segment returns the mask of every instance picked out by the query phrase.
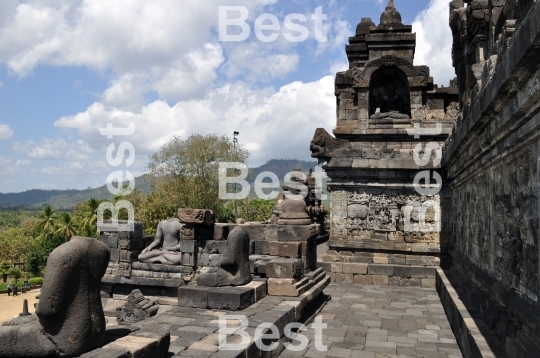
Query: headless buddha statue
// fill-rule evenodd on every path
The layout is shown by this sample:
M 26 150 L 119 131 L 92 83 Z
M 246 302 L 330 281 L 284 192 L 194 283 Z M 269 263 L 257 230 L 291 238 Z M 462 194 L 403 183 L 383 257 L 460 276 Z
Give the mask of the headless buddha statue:
M 146 263 L 156 263 L 177 265 L 181 263 L 182 257 L 180 250 L 180 232 L 184 224 L 180 223 L 178 218 L 172 218 L 160 222 L 158 225 L 154 241 L 146 248 L 141 253 L 138 257 L 138 261 Z

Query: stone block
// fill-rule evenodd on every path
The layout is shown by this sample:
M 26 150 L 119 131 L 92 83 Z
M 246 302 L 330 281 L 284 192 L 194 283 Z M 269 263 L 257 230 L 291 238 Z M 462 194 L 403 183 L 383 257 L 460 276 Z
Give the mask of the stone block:
M 285 279 L 269 278 L 267 282 L 268 288 L 268 295 L 273 296 L 278 296 L 297 297 L 306 291 L 311 287 L 309 279 L 305 277 L 299 281 L 295 279 Z
M 98 239 L 105 244 L 110 248 L 118 248 L 118 236 L 116 235 L 99 235 Z
M 189 253 L 182 253 L 182 265 L 187 266 L 194 266 L 194 264 L 193 259 L 194 255 Z
M 209 255 L 208 253 L 204 253 L 200 255 L 200 264 L 203 266 L 209 266 Z
M 421 279 L 421 286 L 424 288 L 435 288 L 436 286 L 436 279 L 426 278 L 425 279 Z
M 421 287 L 421 279 L 415 278 L 411 278 L 396 276 L 392 276 L 394 277 L 389 277 L 389 285 L 396 286 L 404 286 L 402 287 L 408 286 Z
M 201 308 L 206 309 L 208 306 L 208 292 L 213 288 L 207 287 L 203 287 L 188 285 L 186 286 L 178 287 L 178 305 L 182 307 L 186 307 Z
M 279 256 L 279 242 L 277 241 L 271 241 L 268 243 L 269 247 L 269 255 L 274 256 Z
M 266 261 L 262 262 L 264 261 L 258 260 L 260 261 L 256 261 L 257 273 L 266 275 Z
M 366 275 L 354 275 L 354 277 L 353 282 L 356 284 L 364 284 L 369 285 L 373 284 L 373 276 L 368 274 Z
M 208 309 L 221 309 L 235 311 L 244 309 L 255 303 L 255 289 L 250 287 L 228 287 L 224 288 L 213 288 L 208 291 Z
M 331 264 L 327 262 L 317 262 L 317 266 L 318 268 L 322 268 L 326 271 L 324 272 L 331 272 Z
M 426 278 L 426 268 L 423 266 L 411 266 L 411 276 L 409 277 L 418 278 Z
M 393 276 L 394 274 L 394 269 L 393 265 L 373 264 L 369 264 L 368 267 L 368 273 L 371 274 L 376 275 Z
M 183 253 L 189 253 L 194 254 L 192 253 L 198 252 L 198 248 L 197 241 L 193 240 L 180 240 L 180 251 Z
M 111 248 L 110 251 L 110 261 L 115 262 L 119 262 L 119 250 L 114 248 Z
M 317 225 L 279 225 L 277 233 L 278 241 L 305 241 L 311 237 L 317 235 Z
M 410 278 L 411 276 L 411 266 L 401 265 L 394 265 L 393 274 L 395 276 L 397 276 L 405 278 Z
M 384 275 L 372 275 L 373 283 L 375 285 L 388 285 L 389 281 L 389 280 L 388 276 Z
M 353 283 L 354 281 L 354 275 L 349 273 L 345 274 L 346 273 L 335 273 L 335 282 L 342 283 Z
M 253 254 L 260 255 L 269 255 L 270 253 L 269 242 L 267 241 L 253 241 Z
M 295 278 L 297 279 L 302 277 L 304 268 L 302 260 L 294 259 L 278 259 L 267 262 L 265 266 L 266 274 L 267 278 Z
M 213 240 L 226 240 L 230 231 L 234 226 L 234 225 L 219 223 L 214 224 L 214 229 Z
M 301 256 L 301 252 L 302 242 L 292 242 L 288 241 L 290 242 L 279 242 L 279 257 L 294 258 L 300 258 Z
M 241 287 L 252 288 L 254 289 L 255 301 L 256 302 L 260 301 L 262 298 L 266 297 L 267 293 L 267 284 L 266 280 L 262 281 L 257 281 L 253 280 L 253 281 L 246 285 Z
M 215 215 L 212 210 L 200 209 L 178 209 L 178 217 L 181 223 L 200 225 L 211 226 L 215 225 Z
M 129 350 L 125 349 L 103 348 L 99 348 L 88 352 L 80 356 L 80 358 L 131 358 L 132 356 Z
M 388 264 L 401 265 L 406 265 L 407 263 L 406 259 L 406 255 L 398 254 L 391 254 L 389 255 L 388 256 Z
M 111 349 L 118 350 L 128 350 L 131 357 L 144 358 L 156 357 L 157 358 L 166 358 L 170 340 L 170 334 L 167 332 L 168 339 L 159 339 L 147 337 L 139 337 L 131 334 L 127 336 L 118 339 L 104 346 L 101 350 L 103 351 Z M 163 345 L 159 345 L 161 341 Z
M 120 262 L 133 262 L 138 260 L 138 256 L 140 255 L 141 251 L 142 250 L 119 250 L 119 258 Z
M 163 286 L 166 287 L 170 287 L 175 288 L 183 286 L 185 284 L 181 277 L 180 278 L 174 279 L 170 278 L 166 279 L 163 280 Z
M 330 263 L 331 268 L 331 272 L 334 273 L 342 273 L 343 271 L 343 264 L 341 263 Z
M 342 272 L 345 274 L 356 274 L 363 275 L 367 274 L 368 268 L 368 264 L 362 263 L 344 263 L 342 267 L 343 267 Z
M 426 278 L 435 278 L 436 276 L 436 267 L 426 267 Z

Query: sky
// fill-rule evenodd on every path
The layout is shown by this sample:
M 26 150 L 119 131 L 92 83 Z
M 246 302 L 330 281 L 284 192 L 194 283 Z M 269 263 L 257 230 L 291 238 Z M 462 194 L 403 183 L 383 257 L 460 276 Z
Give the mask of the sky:
M 323 127 L 331 133 L 336 123 L 334 73 L 348 69 L 345 47 L 362 17 L 370 17 L 377 25 L 388 0 L 4 0 L 0 5 L 0 193 L 17 192 L 33 189 L 82 189 L 104 185 L 111 173 L 120 170 L 128 171 L 135 176 L 145 173 L 149 157 L 175 135 L 183 139 L 194 133 L 232 136 L 234 130 L 239 132 L 238 140 L 250 153 L 249 166 L 259 166 L 271 159 L 295 159 L 310 160 L 309 144 L 316 128 Z M 394 0 L 405 24 L 412 24 L 417 37 L 415 65 L 429 65 L 436 84 L 446 86 L 455 75 L 451 63 L 451 34 L 448 24 L 448 0 Z M 114 143 L 113 160 L 125 141 L 124 149 L 131 146 L 135 157 L 111 165 L 106 150 Z M 127 128 L 133 123 L 134 133 L 108 138 L 99 131 L 110 123 L 116 128 Z M 274 29 L 260 31 L 258 24 L 269 25 L 273 16 L 279 20 Z M 223 26 L 242 15 L 248 16 L 242 25 Z M 327 17 L 321 17 L 311 18 L 318 12 Z M 236 41 L 231 41 L 231 35 L 238 35 Z

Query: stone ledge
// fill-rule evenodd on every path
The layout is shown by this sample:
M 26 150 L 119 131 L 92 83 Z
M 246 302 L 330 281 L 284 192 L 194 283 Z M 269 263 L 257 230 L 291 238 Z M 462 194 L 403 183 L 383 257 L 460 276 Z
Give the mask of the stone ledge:
M 267 289 L 267 285 L 266 281 L 253 281 L 248 284 L 243 286 L 229 287 L 205 287 L 194 285 L 183 286 L 178 288 L 178 296 L 177 305 L 181 307 L 190 307 L 194 308 L 232 310 L 230 311 L 242 310 L 257 302 L 266 296 Z
M 457 341 L 464 354 L 465 357 L 500 358 L 508 357 L 502 346 L 498 340 L 495 334 L 485 323 L 478 319 L 473 318 L 467 307 L 467 303 L 462 301 L 458 292 L 453 286 L 442 269 L 438 268 L 436 272 L 436 288 Z
M 382 242 L 378 240 L 371 240 L 367 239 L 362 241 L 350 240 L 330 240 L 328 243 L 330 249 L 345 250 L 372 250 L 394 252 L 400 252 L 431 253 L 438 254 L 447 252 L 447 248 L 439 243 L 397 243 L 388 241 Z

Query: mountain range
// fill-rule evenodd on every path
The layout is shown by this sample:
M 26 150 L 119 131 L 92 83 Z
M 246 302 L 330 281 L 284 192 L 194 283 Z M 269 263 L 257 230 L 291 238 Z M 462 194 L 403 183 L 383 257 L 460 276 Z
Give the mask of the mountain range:
M 74 208 L 77 203 L 93 198 L 100 199 L 113 199 L 105 184 L 97 188 L 91 188 L 83 190 L 68 189 L 66 190 L 48 190 L 34 189 L 18 193 L 0 193 L 0 209 L 39 209 L 46 205 L 50 205 L 58 210 L 70 210 Z M 291 159 L 274 159 L 258 167 L 251 168 L 249 177 L 251 182 L 262 172 L 267 171 L 275 173 L 282 182 L 286 173 L 298 168 L 303 172 L 307 172 L 318 164 L 316 161 L 306 161 Z M 146 174 L 136 178 L 136 188 L 144 193 L 151 191 L 151 180 L 150 175 Z

